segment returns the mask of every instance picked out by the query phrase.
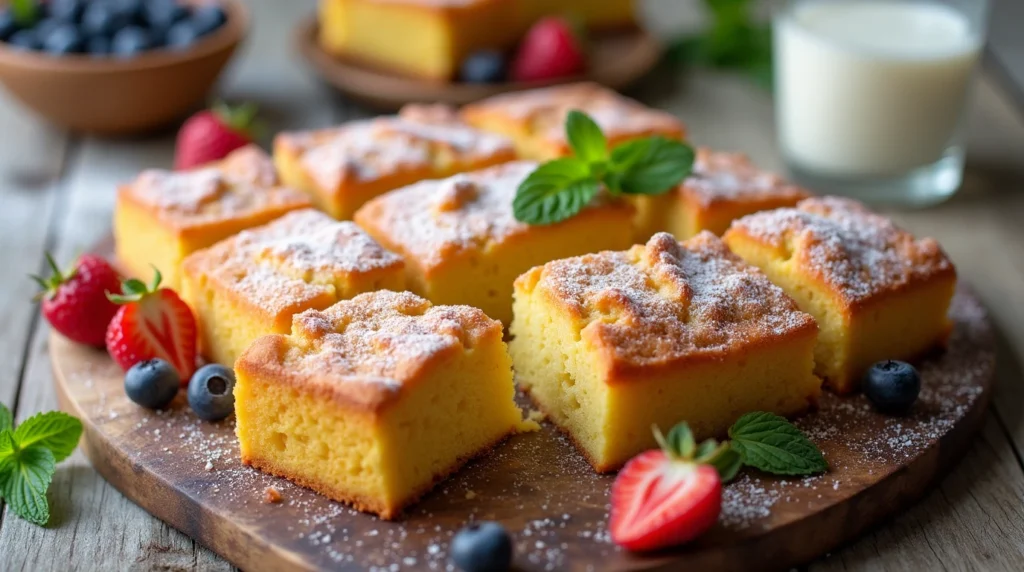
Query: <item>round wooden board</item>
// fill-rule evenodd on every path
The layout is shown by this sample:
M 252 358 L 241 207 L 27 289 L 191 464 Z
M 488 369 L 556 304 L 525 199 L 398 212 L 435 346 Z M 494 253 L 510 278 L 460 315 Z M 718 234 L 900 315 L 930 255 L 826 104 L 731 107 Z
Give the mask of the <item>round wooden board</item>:
M 685 548 L 644 556 L 630 554 L 611 544 L 606 527 L 608 495 L 613 476 L 597 476 L 563 436 L 546 423 L 541 432 L 516 436 L 442 483 L 396 522 L 383 522 L 294 485 L 240 465 L 232 420 L 210 424 L 196 419 L 180 394 L 170 411 L 152 413 L 133 404 L 124 396 L 122 373 L 103 351 L 76 345 L 55 334 L 49 343 L 61 407 L 84 420 L 83 448 L 97 470 L 128 498 L 245 570 L 320 569 L 358 570 L 394 566 L 402 570 L 445 570 L 449 538 L 471 519 L 499 520 L 514 534 L 516 568 L 523 570 L 605 570 L 650 569 L 724 570 L 785 569 L 807 562 L 843 544 L 923 495 L 927 486 L 964 453 L 980 424 L 991 390 L 994 367 L 994 343 L 988 319 L 976 298 L 961 288 L 950 310 L 955 326 L 948 351 L 920 364 L 924 382 L 921 398 L 908 417 L 890 417 L 875 413 L 863 396 L 841 398 L 826 392 L 818 410 L 796 421 L 822 449 L 831 466 L 829 473 L 808 478 L 782 479 L 747 471 L 725 488 L 721 521 L 706 535 Z M 266 488 L 275 487 L 284 499 L 278 504 L 264 503 Z
M 430 80 L 398 75 L 357 62 L 337 57 L 322 50 L 317 40 L 319 28 L 316 17 L 311 17 L 301 22 L 295 29 L 295 41 L 298 51 L 322 79 L 343 93 L 373 108 L 390 111 L 412 102 L 443 103 L 461 105 L 501 93 L 541 87 L 556 84 L 590 80 L 618 90 L 626 87 L 645 75 L 658 63 L 662 48 L 655 38 L 638 28 L 622 32 L 595 34 L 589 38 L 590 46 L 589 60 L 592 64 L 585 74 L 552 81 L 532 82 L 510 82 L 494 84 L 476 84 Z

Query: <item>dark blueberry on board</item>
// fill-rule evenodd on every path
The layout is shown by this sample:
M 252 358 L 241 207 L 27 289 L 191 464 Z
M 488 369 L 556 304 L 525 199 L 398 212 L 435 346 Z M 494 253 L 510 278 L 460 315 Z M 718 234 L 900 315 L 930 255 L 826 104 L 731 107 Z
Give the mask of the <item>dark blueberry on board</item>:
M 94 0 L 88 3 L 83 12 L 81 26 L 84 33 L 88 36 L 96 36 L 100 35 L 111 36 L 127 25 L 127 21 L 121 13 L 113 6 L 107 2 Z
M 917 400 L 921 387 L 921 381 L 918 371 L 910 363 L 894 360 L 888 360 L 874 364 L 865 375 L 863 382 L 863 391 L 867 397 L 879 411 L 887 413 L 903 413 L 909 410 Z
M 166 361 L 161 359 L 151 359 L 134 364 L 126 373 L 124 384 L 126 393 L 132 401 L 144 407 L 152 409 L 163 409 L 167 407 L 178 393 L 181 381 L 177 370 Z
M 74 24 L 69 23 L 65 23 L 50 31 L 47 36 L 41 36 L 44 51 L 56 55 L 61 55 L 77 53 L 82 53 L 85 49 L 85 39 L 79 30 Z
M 477 522 L 464 527 L 453 537 L 450 547 L 450 558 L 458 568 L 466 572 L 501 572 L 509 569 L 512 559 L 512 543 L 509 534 L 501 524 L 494 522 Z
M 62 22 L 75 24 L 80 23 L 86 4 L 86 0 L 50 0 L 49 5 L 49 16 Z
M 194 373 L 189 383 L 187 395 L 189 404 L 199 418 L 209 421 L 216 421 L 228 417 L 234 410 L 234 399 L 233 390 L 235 383 L 234 373 L 231 369 L 218 364 L 211 364 L 202 367 Z
M 9 38 L 7 42 L 9 46 L 17 50 L 30 51 L 40 50 L 42 46 L 39 38 L 35 31 L 31 29 L 24 29 L 16 32 Z
M 472 53 L 463 60 L 460 70 L 460 77 L 463 81 L 471 83 L 495 83 L 504 80 L 506 73 L 506 59 L 501 52 L 494 50 L 483 50 Z
M 189 48 L 199 39 L 200 35 L 194 24 L 191 20 L 185 20 L 176 23 L 168 30 L 165 43 L 168 48 L 181 50 Z
M 124 58 L 135 56 L 151 48 L 152 44 L 149 33 L 143 28 L 136 26 L 128 26 L 120 30 L 114 34 L 111 44 L 111 54 L 115 56 Z
M 220 6 L 214 5 L 205 5 L 196 8 L 193 13 L 191 19 L 199 35 L 205 35 L 212 32 L 222 26 L 227 20 L 226 14 Z

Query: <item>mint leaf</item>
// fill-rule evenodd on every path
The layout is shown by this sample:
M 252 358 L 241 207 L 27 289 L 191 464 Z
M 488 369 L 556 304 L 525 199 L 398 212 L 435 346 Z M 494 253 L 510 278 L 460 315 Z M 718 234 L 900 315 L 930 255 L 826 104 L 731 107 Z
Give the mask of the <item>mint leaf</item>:
M 17 449 L 26 450 L 34 446 L 41 446 L 49 450 L 57 463 L 70 455 L 77 445 L 83 430 L 82 423 L 77 419 L 62 412 L 53 411 L 35 415 L 21 423 L 14 432 L 14 439 Z
M 784 475 L 805 475 L 827 471 L 828 465 L 819 449 L 798 429 L 784 418 L 766 411 L 744 414 L 729 430 L 729 436 L 732 440 L 731 447 L 742 457 L 743 463 L 769 473 Z
M 35 524 L 42 526 L 49 521 L 49 509 L 46 493 L 54 474 L 56 461 L 52 452 L 44 446 L 37 444 L 26 448 L 15 450 L 14 454 L 0 458 L 0 494 L 14 513 Z M 0 444 L 0 448 L 15 447 L 10 433 L 4 432 L 0 437 L 9 443 Z
M 575 215 L 587 205 L 599 191 L 599 183 L 591 177 L 588 166 L 577 158 L 562 158 L 541 165 L 520 184 L 513 202 L 513 213 L 516 219 L 527 224 L 541 225 L 559 222 Z
M 14 442 L 13 430 L 0 431 L 0 461 L 10 456 L 14 455 L 17 449 Z
M 578 158 L 588 163 L 604 162 L 608 157 L 607 141 L 599 126 L 589 115 L 577 110 L 570 110 L 567 116 L 566 123 L 566 135 L 570 146 Z
M 13 416 L 11 412 L 4 404 L 0 403 L 0 432 L 13 430 Z
M 691 173 L 695 154 L 691 147 L 683 143 L 666 139 L 662 137 L 653 137 L 643 140 L 648 143 L 632 143 L 630 149 L 620 152 L 618 160 L 626 167 L 621 177 L 621 189 L 623 193 L 653 195 L 662 194 L 677 186 Z M 613 152 L 613 167 L 617 165 Z

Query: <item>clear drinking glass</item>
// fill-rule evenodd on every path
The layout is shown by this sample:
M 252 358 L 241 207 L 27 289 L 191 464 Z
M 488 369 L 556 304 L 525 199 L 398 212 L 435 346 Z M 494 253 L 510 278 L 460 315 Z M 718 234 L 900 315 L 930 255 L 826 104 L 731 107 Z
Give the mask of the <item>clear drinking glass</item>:
M 792 178 L 816 192 L 847 195 L 867 202 L 908 206 L 922 206 L 938 203 L 953 195 L 961 184 L 964 164 L 963 130 L 966 104 L 984 42 L 988 0 L 778 0 L 773 22 L 777 128 L 780 148 Z

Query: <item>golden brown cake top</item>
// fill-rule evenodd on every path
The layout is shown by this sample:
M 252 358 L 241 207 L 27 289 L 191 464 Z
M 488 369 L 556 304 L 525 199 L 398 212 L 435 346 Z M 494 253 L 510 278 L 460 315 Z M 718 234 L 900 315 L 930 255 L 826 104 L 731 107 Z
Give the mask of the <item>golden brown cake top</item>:
M 861 302 L 882 293 L 896 291 L 941 275 L 955 275 L 955 269 L 936 240 L 929 238 L 918 239 L 898 227 L 889 219 L 873 212 L 859 202 L 837 197 L 821 197 L 803 200 L 796 207 L 760 212 L 735 221 L 729 231 L 776 249 L 787 258 L 791 257 L 803 271 L 823 281 L 849 304 Z
M 601 353 L 612 373 L 643 373 L 643 368 L 670 367 L 691 359 L 712 359 L 739 354 L 743 349 L 817 327 L 812 317 L 798 310 L 794 301 L 761 272 L 732 254 L 721 240 L 706 230 L 682 244 L 666 233 L 657 233 L 644 245 L 637 245 L 628 251 L 604 252 L 555 261 L 534 269 L 517 279 L 517 290 L 532 288 L 584 324 L 580 336 Z
M 357 183 L 375 180 L 409 170 L 422 169 L 434 166 L 437 155 L 445 153 L 462 161 L 484 160 L 506 153 L 511 157 L 515 149 L 506 137 L 480 131 L 461 122 L 454 111 L 442 106 L 407 105 L 397 116 L 387 116 L 350 122 L 337 127 L 312 131 L 278 134 L 277 144 L 291 149 L 316 183 L 324 189 L 335 189 L 347 182 Z
M 236 367 L 277 379 L 330 396 L 349 406 L 372 411 L 396 398 L 403 387 L 422 378 L 433 362 L 474 347 L 486 338 L 501 341 L 502 324 L 489 318 L 479 309 L 467 306 L 434 306 L 427 300 L 408 292 L 376 291 L 339 302 L 323 311 L 308 310 L 294 316 L 291 336 L 267 336 L 257 341 L 245 352 Z
M 684 136 L 685 129 L 681 121 L 669 113 L 651 108 L 597 84 L 586 82 L 499 95 L 465 107 L 463 112 L 468 116 L 481 117 L 487 115 L 499 116 L 527 126 L 531 133 L 542 136 L 550 141 L 565 142 L 565 120 L 569 110 L 580 110 L 591 116 L 610 140 L 657 133 L 676 138 Z
M 151 210 L 162 220 L 178 228 L 197 226 L 246 216 L 264 211 L 309 205 L 309 200 L 303 193 L 280 186 L 271 158 L 257 146 L 251 145 L 235 151 L 219 162 L 207 166 L 185 171 L 169 171 L 154 169 L 144 171 L 131 183 L 120 187 L 121 196 Z
M 186 273 L 204 275 L 211 281 L 273 315 L 326 293 L 337 296 L 343 293 L 347 277 L 402 267 L 402 258 L 383 248 L 351 221 L 336 221 L 323 213 L 310 208 L 289 213 L 264 226 L 244 231 L 209 248 L 193 254 L 185 260 Z
M 706 207 L 718 202 L 739 201 L 748 200 L 752 201 L 772 199 L 797 201 L 810 196 L 809 192 L 788 182 L 778 175 L 757 169 L 745 154 L 717 152 L 702 147 L 697 153 L 692 174 L 680 185 L 680 192 L 693 202 Z
M 387 236 L 386 244 L 400 248 L 410 259 L 425 267 L 441 264 L 454 253 L 467 250 L 485 250 L 487 246 L 530 231 L 531 226 L 515 219 L 512 205 L 518 186 L 538 165 L 533 162 L 519 161 L 461 174 L 446 179 L 424 181 L 390 192 L 371 201 L 356 214 L 356 220 L 366 228 L 374 227 Z M 630 206 L 624 202 L 614 207 L 631 211 Z M 592 207 L 610 207 L 598 199 Z

